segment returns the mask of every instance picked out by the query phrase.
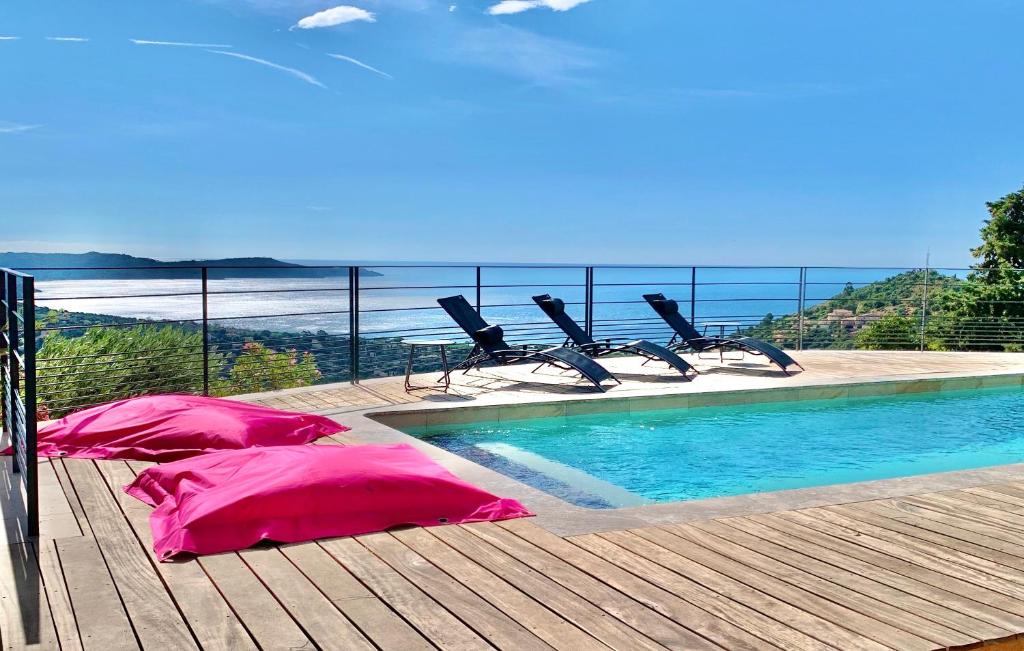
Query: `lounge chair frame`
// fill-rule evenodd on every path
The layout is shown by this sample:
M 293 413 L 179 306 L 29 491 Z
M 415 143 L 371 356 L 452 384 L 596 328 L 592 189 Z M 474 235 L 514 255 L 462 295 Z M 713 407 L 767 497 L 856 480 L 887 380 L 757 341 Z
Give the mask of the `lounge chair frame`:
M 601 382 L 611 380 L 618 384 L 622 384 L 612 373 L 590 358 L 570 348 L 554 347 L 544 349 L 514 348 L 505 342 L 500 327 L 489 325 L 476 311 L 462 295 L 438 299 L 438 303 L 474 341 L 474 347 L 466 358 L 447 372 L 446 376 L 461 369 L 465 375 L 470 370 L 489 362 L 502 366 L 519 363 L 538 363 L 537 369 L 549 365 L 564 371 L 574 371 L 590 382 L 594 387 L 603 392 L 607 390 Z
M 697 376 L 698 371 L 673 351 L 647 340 L 634 340 L 622 343 L 617 343 L 610 340 L 600 341 L 596 340 L 590 335 L 570 316 L 564 311 L 564 302 L 547 294 L 532 296 L 534 301 L 563 332 L 566 336 L 563 346 L 577 350 L 590 358 L 597 358 L 616 353 L 632 353 L 645 358 L 643 366 L 653 361 L 661 361 L 677 371 L 688 381 L 692 380 L 690 372 Z
M 791 375 L 790 366 L 797 366 L 801 371 L 805 368 L 784 351 L 769 343 L 750 337 L 718 337 L 703 335 L 678 311 L 677 303 L 668 299 L 660 293 L 642 295 L 644 298 L 674 332 L 666 346 L 673 350 L 688 350 L 698 353 L 717 350 L 738 350 L 755 355 L 761 355 L 780 368 L 786 376 Z

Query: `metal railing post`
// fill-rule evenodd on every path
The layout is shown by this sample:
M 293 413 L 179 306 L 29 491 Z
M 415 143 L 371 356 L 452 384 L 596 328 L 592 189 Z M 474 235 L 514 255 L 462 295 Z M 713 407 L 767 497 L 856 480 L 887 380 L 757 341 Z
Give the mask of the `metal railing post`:
M 22 280 L 23 298 L 22 307 L 24 348 L 23 352 L 25 381 L 24 392 L 25 424 L 24 438 L 26 466 L 23 470 L 26 487 L 27 536 L 34 539 L 39 533 L 38 485 L 37 470 L 37 416 L 35 323 L 34 278 L 26 275 Z
M 691 286 L 690 309 L 690 320 L 691 324 L 695 324 L 695 315 L 696 293 L 696 285 L 697 269 L 694 265 L 691 269 Z
M 351 374 L 350 383 L 359 384 L 359 308 L 359 266 L 349 266 L 349 323 L 351 367 Z
M 208 268 L 204 266 L 201 269 L 202 314 L 202 347 L 203 369 L 203 395 L 208 396 L 210 391 L 209 364 L 209 354 L 210 350 L 209 329 L 208 298 Z
M 803 342 L 805 322 L 805 312 L 807 267 L 800 267 L 800 273 L 798 303 L 798 323 L 797 350 L 803 351 Z
M 594 323 L 594 267 L 588 266 L 585 271 L 585 331 L 587 335 L 592 336 Z
M 12 445 L 13 472 L 17 473 L 21 471 L 17 456 L 17 421 L 16 402 L 20 393 L 20 378 L 19 357 L 17 353 L 19 345 L 18 318 L 16 313 L 18 300 L 17 283 L 17 277 L 13 274 L 6 274 L 6 304 L 8 359 L 7 369 L 9 374 L 7 384 L 9 393 L 6 406 Z
M 9 344 L 7 340 L 7 331 L 8 317 L 6 308 L 7 288 L 7 272 L 0 269 L 0 374 L 6 367 L 8 362 L 7 357 L 7 352 Z M 0 429 L 9 430 L 8 420 L 10 415 L 7 408 L 6 383 L 0 377 L 0 409 L 3 415 L 3 421 L 0 425 Z M 14 467 L 18 461 L 13 458 Z
M 920 352 L 924 352 L 925 348 L 926 327 L 927 325 L 929 281 L 930 273 L 930 260 L 926 260 L 924 272 L 923 291 L 921 312 L 920 335 Z
M 482 271 L 480 265 L 475 268 L 476 274 L 476 287 L 475 285 L 476 296 L 475 305 L 478 315 L 481 314 L 482 304 Z

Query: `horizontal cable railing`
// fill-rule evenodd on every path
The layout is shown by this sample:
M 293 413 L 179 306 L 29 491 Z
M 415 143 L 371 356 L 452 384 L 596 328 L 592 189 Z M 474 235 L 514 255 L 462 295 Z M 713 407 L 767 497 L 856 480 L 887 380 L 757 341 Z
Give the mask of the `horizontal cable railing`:
M 980 291 L 982 280 L 970 270 L 874 267 L 458 265 L 405 265 L 246 267 L 204 266 L 32 269 L 37 276 L 35 344 L 38 351 L 37 387 L 41 409 L 54 416 L 110 399 L 162 390 L 226 395 L 403 374 L 409 354 L 404 338 L 442 338 L 454 341 L 453 358 L 469 353 L 473 343 L 438 306 L 436 298 L 462 293 L 487 322 L 501 325 L 510 345 L 561 346 L 566 336 L 538 309 L 531 296 L 547 293 L 563 299 L 568 313 L 597 339 L 669 341 L 672 333 L 641 296 L 659 292 L 678 301 L 681 313 L 708 335 L 753 336 L 790 349 L 1019 350 L 1024 344 L 1024 302 Z M 412 369 L 426 372 L 438 366 L 434 351 L 417 348 Z

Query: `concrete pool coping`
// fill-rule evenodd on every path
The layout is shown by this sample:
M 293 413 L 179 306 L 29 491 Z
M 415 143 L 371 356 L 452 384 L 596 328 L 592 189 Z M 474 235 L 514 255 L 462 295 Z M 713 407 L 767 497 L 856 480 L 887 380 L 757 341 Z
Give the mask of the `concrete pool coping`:
M 535 522 L 555 534 L 574 535 L 690 521 L 832 505 L 1024 480 L 1024 463 L 1001 466 L 823 486 L 610 509 L 592 509 L 576 505 L 435 446 L 398 429 L 491 420 L 515 420 L 583 414 L 723 406 L 805 400 L 850 400 L 864 397 L 1024 386 L 1024 373 L 1017 370 L 1006 372 L 975 372 L 937 377 L 933 374 L 912 374 L 873 379 L 827 380 L 817 379 L 801 382 L 799 375 L 787 379 L 788 386 L 666 393 L 654 390 L 624 397 L 606 394 L 562 396 L 556 398 L 500 401 L 484 405 L 437 403 L 426 409 L 423 402 L 357 410 L 322 410 L 324 415 L 341 417 L 361 442 L 381 444 L 406 443 L 416 447 L 460 477 L 498 495 L 517 498 L 537 515 Z

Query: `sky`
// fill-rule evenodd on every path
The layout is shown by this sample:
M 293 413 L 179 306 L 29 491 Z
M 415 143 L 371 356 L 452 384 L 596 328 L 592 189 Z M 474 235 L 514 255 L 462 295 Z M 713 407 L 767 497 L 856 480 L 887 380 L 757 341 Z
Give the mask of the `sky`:
M 681 264 L 920 265 L 929 252 L 934 265 L 968 264 L 988 202 L 1024 185 L 1023 2 L 1012 0 L 861 0 L 841 3 L 816 0 L 342 0 L 8 0 L 0 4 L 0 250 L 124 252 L 170 259 L 254 255 L 298 259 Z

